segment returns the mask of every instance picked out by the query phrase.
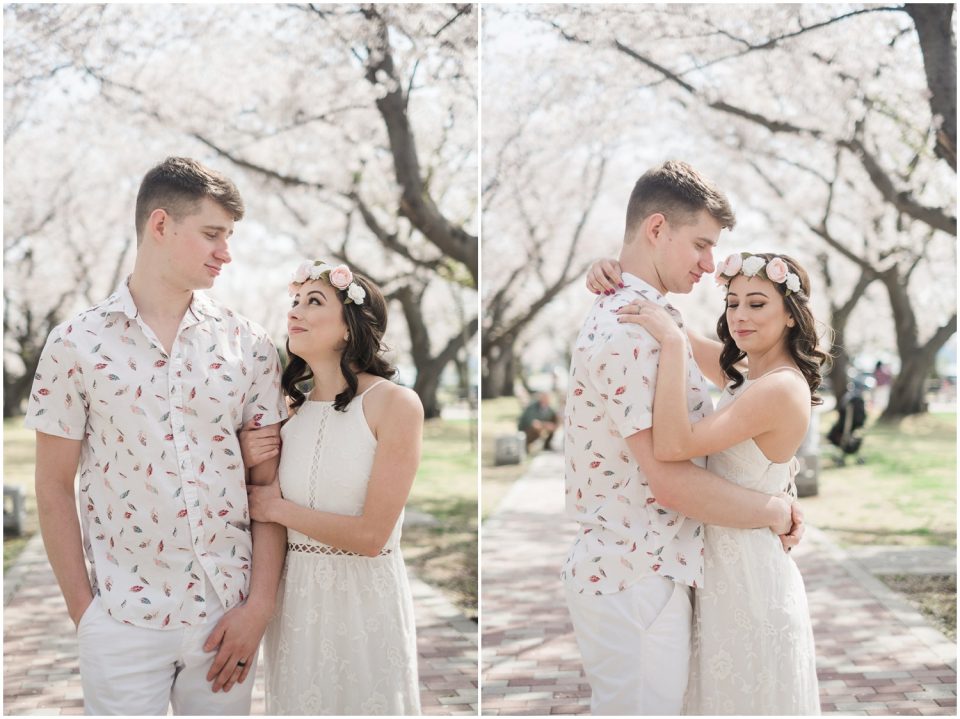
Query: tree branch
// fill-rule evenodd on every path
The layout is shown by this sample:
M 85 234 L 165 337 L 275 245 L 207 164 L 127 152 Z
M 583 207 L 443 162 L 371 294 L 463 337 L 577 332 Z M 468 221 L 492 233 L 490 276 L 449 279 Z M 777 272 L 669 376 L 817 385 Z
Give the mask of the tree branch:
M 424 183 L 421 173 L 414 136 L 407 114 L 407 98 L 404 94 L 393 60 L 387 24 L 373 5 L 363 11 L 368 20 L 377 23 L 377 48 L 369 48 L 365 77 L 371 85 L 382 87 L 387 85 L 385 94 L 375 102 L 387 129 L 397 182 L 402 188 L 398 214 L 405 217 L 433 244 L 445 255 L 464 265 L 470 274 L 475 288 L 479 279 L 478 238 L 450 222 L 441 214 Z M 379 75 L 388 79 L 390 83 L 384 83 Z
M 955 7 L 953 3 L 940 4 L 916 3 L 906 3 L 904 9 L 911 17 L 916 28 L 923 58 L 928 88 L 930 92 L 929 102 L 932 117 L 940 117 L 941 123 L 937 129 L 935 151 L 937 156 L 945 160 L 953 170 L 957 170 L 956 146 L 957 140 L 957 109 L 956 86 L 957 71 L 956 50 L 952 19 Z
M 925 206 L 916 201 L 909 192 L 898 190 L 890 178 L 873 155 L 868 151 L 859 138 L 839 141 L 838 145 L 850 151 L 859 158 L 873 184 L 887 202 L 893 205 L 897 210 L 918 220 L 933 228 L 943 231 L 953 236 L 957 236 L 957 219 L 936 208 Z
M 892 182 L 874 157 L 866 149 L 857 137 L 850 140 L 827 140 L 849 150 L 860 159 L 871 180 L 886 200 L 902 212 L 930 226 L 956 236 L 956 217 L 948 215 L 939 209 L 923 206 L 907 192 L 896 190 Z M 720 100 L 710 101 L 703 97 L 702 93 L 678 75 L 618 41 L 613 41 L 616 49 L 644 65 L 653 69 L 710 108 L 744 119 L 779 134 L 805 135 L 818 139 L 827 139 L 821 130 L 814 128 L 805 128 L 786 121 L 776 120 Z

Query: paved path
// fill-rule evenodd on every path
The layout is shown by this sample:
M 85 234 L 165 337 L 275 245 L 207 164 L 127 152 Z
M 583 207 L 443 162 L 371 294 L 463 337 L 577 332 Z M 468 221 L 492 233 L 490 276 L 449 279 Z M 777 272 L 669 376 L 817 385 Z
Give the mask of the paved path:
M 63 715 L 83 713 L 74 628 L 68 616 L 40 540 L 37 534 L 4 578 L 4 636 L 3 685 L 5 714 Z M 424 713 L 430 715 L 477 715 L 477 625 L 463 616 L 445 597 L 415 577 L 411 576 L 418 635 L 420 687 Z M 255 716 L 264 714 L 262 665 L 257 672 L 252 712 Z
M 487 714 L 564 714 L 589 712 L 590 689 L 584 678 L 563 597 L 559 570 L 576 528 L 563 517 L 562 454 L 543 452 L 533 459 L 528 475 L 517 481 L 482 528 L 482 713 Z M 794 555 L 805 579 L 814 628 L 823 713 L 850 715 L 956 714 L 956 647 L 901 598 L 846 555 L 821 532 L 811 527 Z

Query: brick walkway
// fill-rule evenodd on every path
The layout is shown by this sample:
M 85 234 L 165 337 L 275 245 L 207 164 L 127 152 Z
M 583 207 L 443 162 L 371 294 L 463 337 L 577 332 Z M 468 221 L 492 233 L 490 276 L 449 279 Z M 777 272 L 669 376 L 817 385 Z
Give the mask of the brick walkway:
M 590 691 L 580 667 L 578 652 L 565 605 L 559 572 L 576 528 L 563 517 L 562 454 L 541 452 L 533 461 L 527 475 L 517 482 L 482 528 L 482 714 L 526 715 L 588 713 Z M 794 554 L 805 580 L 814 627 L 823 713 L 854 715 L 956 715 L 956 645 L 931 626 L 911 606 L 848 557 L 822 533 L 811 527 Z
M 37 534 L 4 578 L 4 714 L 64 715 L 83 713 L 74 627 L 69 617 Z M 467 619 L 442 595 L 415 577 L 411 577 L 418 634 L 420 686 L 424 714 L 432 715 L 477 715 L 477 631 L 475 623 Z M 264 714 L 262 665 L 257 672 L 252 712 L 255 716 Z

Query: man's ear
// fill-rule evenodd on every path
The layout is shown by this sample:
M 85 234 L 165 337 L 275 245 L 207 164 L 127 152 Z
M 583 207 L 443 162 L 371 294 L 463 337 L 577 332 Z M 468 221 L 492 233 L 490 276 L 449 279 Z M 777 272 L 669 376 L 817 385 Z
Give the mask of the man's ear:
M 155 208 L 147 218 L 146 226 L 146 230 L 149 236 L 159 241 L 163 241 L 168 233 L 170 226 L 170 215 L 162 208 Z
M 651 244 L 656 245 L 665 236 L 664 233 L 666 222 L 666 218 L 662 213 L 656 212 L 647 217 L 644 223 L 644 231 L 647 239 Z

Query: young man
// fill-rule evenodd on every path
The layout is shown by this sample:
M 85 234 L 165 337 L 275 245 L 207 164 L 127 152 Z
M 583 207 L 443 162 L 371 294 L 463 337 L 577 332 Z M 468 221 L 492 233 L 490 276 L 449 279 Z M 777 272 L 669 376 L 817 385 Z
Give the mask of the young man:
M 48 556 L 78 632 L 81 677 L 87 714 L 165 715 L 170 704 L 177 715 L 249 714 L 253 680 L 244 681 L 255 665 L 260 639 L 273 609 L 286 542 L 283 527 L 250 522 L 237 430 L 245 423 L 276 424 L 285 417 L 277 352 L 265 331 L 195 291 L 211 287 L 229 258 L 228 240 L 245 207 L 231 180 L 187 158 L 169 158 L 145 175 L 136 202 L 137 257 L 133 274 L 111 297 L 54 329 L 45 346 L 35 378 L 25 425 L 37 430 L 36 492 L 41 530 Z M 277 464 L 275 460 L 250 479 L 269 484 Z M 74 488 L 79 469 L 79 516 Z
M 735 217 L 725 196 L 684 162 L 667 162 L 640 177 L 630 197 L 620 262 L 623 272 L 621 287 L 598 299 L 586 320 L 574 348 L 568 392 L 565 431 L 567 514 L 579 523 L 579 531 L 563 570 L 568 604 L 592 695 L 591 711 L 596 715 L 679 715 L 688 677 L 692 612 L 692 589 L 702 583 L 702 523 L 745 528 L 766 527 L 783 535 L 792 528 L 791 507 L 784 499 L 746 490 L 705 471 L 705 462 L 658 462 L 653 455 L 651 429 L 659 347 L 648 333 L 617 322 L 617 309 L 641 297 L 666 307 L 682 326 L 680 314 L 666 302 L 667 292 L 689 293 L 704 274 L 714 272 L 713 251 L 722 229 L 734 227 Z M 689 350 L 688 403 L 691 420 L 697 421 L 713 410 L 705 382 Z
M 545 440 L 543 446 L 545 450 L 552 450 L 551 442 L 557 427 L 558 418 L 557 413 L 550 404 L 550 395 L 546 392 L 539 392 L 536 397 L 523 411 L 518 421 L 518 430 L 525 433 L 526 447 L 528 453 L 532 443 L 541 438 Z

